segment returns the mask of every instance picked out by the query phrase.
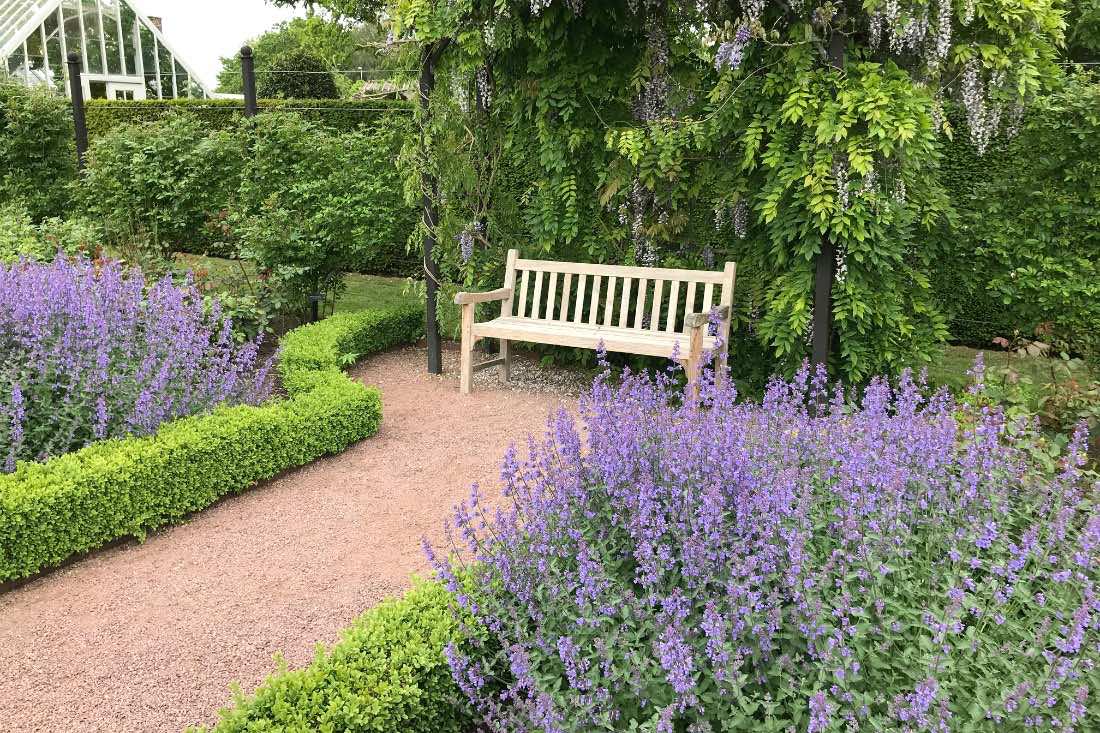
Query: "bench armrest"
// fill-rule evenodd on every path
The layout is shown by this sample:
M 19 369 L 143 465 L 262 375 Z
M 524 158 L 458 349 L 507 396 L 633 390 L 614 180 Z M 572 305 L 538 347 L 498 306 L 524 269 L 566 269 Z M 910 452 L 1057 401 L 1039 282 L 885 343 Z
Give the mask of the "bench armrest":
M 478 293 L 468 292 L 461 292 L 455 295 L 454 302 L 458 305 L 463 305 L 505 300 L 511 296 L 512 290 L 508 288 L 502 288 L 491 291 Z
M 710 320 L 710 312 L 704 313 L 692 313 L 687 315 L 685 319 L 685 329 L 701 327 L 706 326 Z M 723 306 L 715 309 L 717 313 L 717 317 L 719 321 L 727 321 L 730 317 L 730 306 Z

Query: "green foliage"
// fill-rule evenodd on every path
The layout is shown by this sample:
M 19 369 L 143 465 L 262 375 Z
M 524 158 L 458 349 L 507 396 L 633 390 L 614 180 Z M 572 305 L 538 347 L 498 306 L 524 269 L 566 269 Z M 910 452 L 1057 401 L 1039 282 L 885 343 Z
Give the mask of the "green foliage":
M 253 152 L 246 168 L 240 193 L 241 209 L 233 223 L 241 238 L 242 252 L 302 304 L 311 293 L 340 293 L 343 272 L 359 269 L 407 272 L 409 260 L 399 248 L 415 222 L 415 213 L 399 199 L 397 176 L 386 156 L 400 142 L 403 133 L 399 124 L 336 135 L 293 114 L 260 116 L 256 122 Z
M 84 218 L 61 219 L 56 217 L 43 220 L 40 224 L 35 225 L 21 200 L 0 205 L 0 263 L 10 263 L 22 257 L 39 261 L 49 261 L 59 252 L 69 255 L 80 253 L 94 254 L 104 239 L 101 227 Z
M 159 120 L 184 112 L 198 119 L 210 130 L 235 130 L 242 126 L 244 108 L 241 100 L 227 99 L 179 99 L 175 100 L 141 100 L 137 101 L 91 100 L 86 104 L 89 136 L 93 140 L 116 128 L 139 122 Z M 287 110 L 296 112 L 309 121 L 335 131 L 349 131 L 362 127 L 371 127 L 392 116 L 411 116 L 412 104 L 402 100 L 309 100 L 261 99 L 258 103 L 261 112 Z
M 930 233 L 950 224 L 950 208 L 935 175 L 940 162 L 935 121 L 941 87 L 952 89 L 967 63 L 984 76 L 1009 74 L 1011 80 L 995 90 L 996 103 L 1007 105 L 1038 93 L 1057 76 L 1055 48 L 1062 36 L 1060 12 L 1044 1 L 983 3 L 972 22 L 957 6 L 945 58 L 929 61 L 926 53 L 893 53 L 887 40 L 873 48 L 866 31 L 880 2 L 838 9 L 766 4 L 763 18 L 749 21 L 735 4 L 680 2 L 545 3 L 533 14 L 529 2 L 394 0 L 386 6 L 396 36 L 416 41 L 419 49 L 444 48 L 431 116 L 421 119 L 430 153 L 416 160 L 409 177 L 432 172 L 441 178 L 439 237 L 445 273 L 473 287 L 497 283 L 504 250 L 518 242 L 549 258 L 700 267 L 707 261 L 739 260 L 738 326 L 767 350 L 773 365 L 794 365 L 809 353 L 813 268 L 825 238 L 838 246 L 847 272 L 834 283 L 835 370 L 853 379 L 931 359 L 948 330 L 930 282 L 939 250 L 923 243 Z M 739 28 L 747 34 L 743 64 L 715 73 L 715 53 Z M 490 226 L 469 263 L 458 257 L 453 235 L 484 219 Z M 323 5 L 366 18 L 378 4 L 335 1 Z M 834 69 L 828 61 L 831 38 L 841 40 L 846 62 Z M 476 92 L 491 79 L 491 105 Z M 715 226 L 714 214 L 745 227 Z
M 224 249 L 221 230 L 215 226 L 219 214 L 229 207 L 239 185 L 246 149 L 243 135 L 211 130 L 190 115 L 173 115 L 155 123 L 133 124 L 102 135 L 91 144 L 80 192 L 86 211 L 105 224 L 114 242 L 141 232 L 164 256 L 173 251 L 204 251 L 211 248 Z
M 69 200 L 68 187 L 75 177 L 75 152 L 72 115 L 67 99 L 38 88 L 29 88 L 18 83 L 0 79 L 0 203 L 22 199 L 34 221 L 64 214 Z
M 233 707 L 222 710 L 222 720 L 211 733 L 248 733 L 334 731 L 350 733 L 465 733 L 473 725 L 453 681 L 443 649 L 461 638 L 460 626 L 449 610 L 453 602 L 449 593 L 438 583 L 418 583 L 403 598 L 387 600 L 362 615 L 330 650 L 319 649 L 312 664 L 301 670 L 286 670 L 285 664 L 249 697 L 236 693 Z
M 257 84 L 257 95 L 261 98 L 305 99 L 336 99 L 340 97 L 331 67 L 320 57 L 306 51 L 296 50 L 282 55 L 274 59 L 268 69 L 258 75 Z
M 1025 119 L 1019 136 L 981 157 L 965 139 L 957 138 L 944 146 L 943 180 L 958 213 L 958 227 L 940 233 L 942 257 L 935 278 L 945 311 L 950 315 L 952 336 L 961 341 L 987 347 L 995 337 L 1011 337 L 1015 332 L 1054 341 L 1060 349 L 1095 356 L 1100 348 L 1100 309 L 1096 284 L 1100 279 L 1100 120 L 1095 110 L 1100 103 L 1100 86 L 1094 74 L 1069 75 L 1063 87 L 1039 101 Z
M 178 521 L 229 494 L 240 492 L 287 469 L 342 450 L 376 432 L 382 416 L 380 392 L 347 378 L 329 359 L 329 344 L 351 345 L 359 356 L 417 337 L 420 331 L 412 327 L 415 312 L 408 309 L 350 314 L 332 323 L 313 324 L 288 335 L 278 368 L 287 378 L 288 399 L 259 406 L 222 407 L 209 414 L 169 423 L 151 437 L 104 441 L 42 463 L 20 463 L 13 474 L 0 475 L 0 581 L 25 577 L 123 536 L 143 537 L 151 529 Z

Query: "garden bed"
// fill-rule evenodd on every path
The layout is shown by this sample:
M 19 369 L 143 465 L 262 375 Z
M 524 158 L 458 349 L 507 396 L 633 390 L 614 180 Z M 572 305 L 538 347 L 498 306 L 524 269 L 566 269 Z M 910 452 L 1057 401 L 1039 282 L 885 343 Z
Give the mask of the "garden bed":
M 105 441 L 42 463 L 20 463 L 14 473 L 0 476 L 0 581 L 27 577 L 122 537 L 143 537 L 150 529 L 173 523 L 229 494 L 240 492 L 285 470 L 340 451 L 377 431 L 383 413 L 380 392 L 348 379 L 341 371 L 346 354 L 364 355 L 419 338 L 422 332 L 422 314 L 416 307 L 346 314 L 295 330 L 285 337 L 277 368 L 290 398 L 257 406 L 220 407 L 210 413 L 165 424 L 154 436 Z

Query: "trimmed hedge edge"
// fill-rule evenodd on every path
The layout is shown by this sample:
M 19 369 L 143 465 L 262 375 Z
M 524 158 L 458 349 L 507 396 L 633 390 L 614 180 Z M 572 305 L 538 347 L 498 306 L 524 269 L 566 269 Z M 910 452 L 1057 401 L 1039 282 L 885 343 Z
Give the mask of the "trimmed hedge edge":
M 312 733 L 316 731 L 371 731 L 375 733 L 464 733 L 473 729 L 468 709 L 450 672 L 444 651 L 449 643 L 461 643 L 465 619 L 457 619 L 450 593 L 439 582 L 414 582 L 414 587 L 401 598 L 391 598 L 367 611 L 342 633 L 342 639 L 327 650 L 319 645 L 314 661 L 304 669 L 290 670 L 281 658 L 278 669 L 251 695 L 244 695 L 236 685 L 231 706 L 220 710 L 220 722 L 212 729 L 212 733 Z M 205 733 L 208 728 L 190 728 L 190 733 Z
M 221 407 L 210 413 L 167 423 L 154 436 L 104 441 L 42 463 L 20 463 L 13 474 L 0 475 L 0 582 L 25 578 L 128 535 L 143 539 L 149 530 L 174 523 L 228 495 L 238 493 L 284 471 L 340 451 L 376 433 L 383 413 L 380 392 L 347 378 L 340 368 L 348 354 L 362 356 L 421 337 L 423 329 L 421 311 L 414 306 L 343 314 L 295 330 L 286 335 L 277 365 L 290 398 L 257 406 Z

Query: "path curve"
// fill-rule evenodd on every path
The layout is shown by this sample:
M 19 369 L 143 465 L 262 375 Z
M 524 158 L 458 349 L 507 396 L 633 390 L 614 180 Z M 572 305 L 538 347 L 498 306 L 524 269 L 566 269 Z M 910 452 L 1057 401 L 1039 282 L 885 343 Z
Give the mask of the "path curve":
M 547 415 L 559 405 L 573 403 L 568 384 L 538 392 L 501 389 L 490 371 L 477 376 L 487 385 L 466 399 L 458 395 L 453 352 L 444 354 L 450 374 L 440 379 L 425 374 L 425 351 L 411 347 L 374 357 L 353 370 L 353 375 L 383 389 L 384 419 L 380 434 L 335 457 L 323 459 L 197 514 L 189 523 L 154 534 L 143 544 L 129 543 L 94 554 L 63 569 L 0 596 L 0 732 L 182 731 L 186 726 L 214 723 L 234 680 L 250 691 L 274 669 L 273 654 L 282 652 L 292 667 L 310 662 L 317 642 L 330 643 L 362 611 L 408 587 L 410 574 L 427 572 L 419 546 L 422 535 L 439 540 L 443 520 L 478 480 L 492 497 L 501 456 L 509 443 L 543 431 Z

